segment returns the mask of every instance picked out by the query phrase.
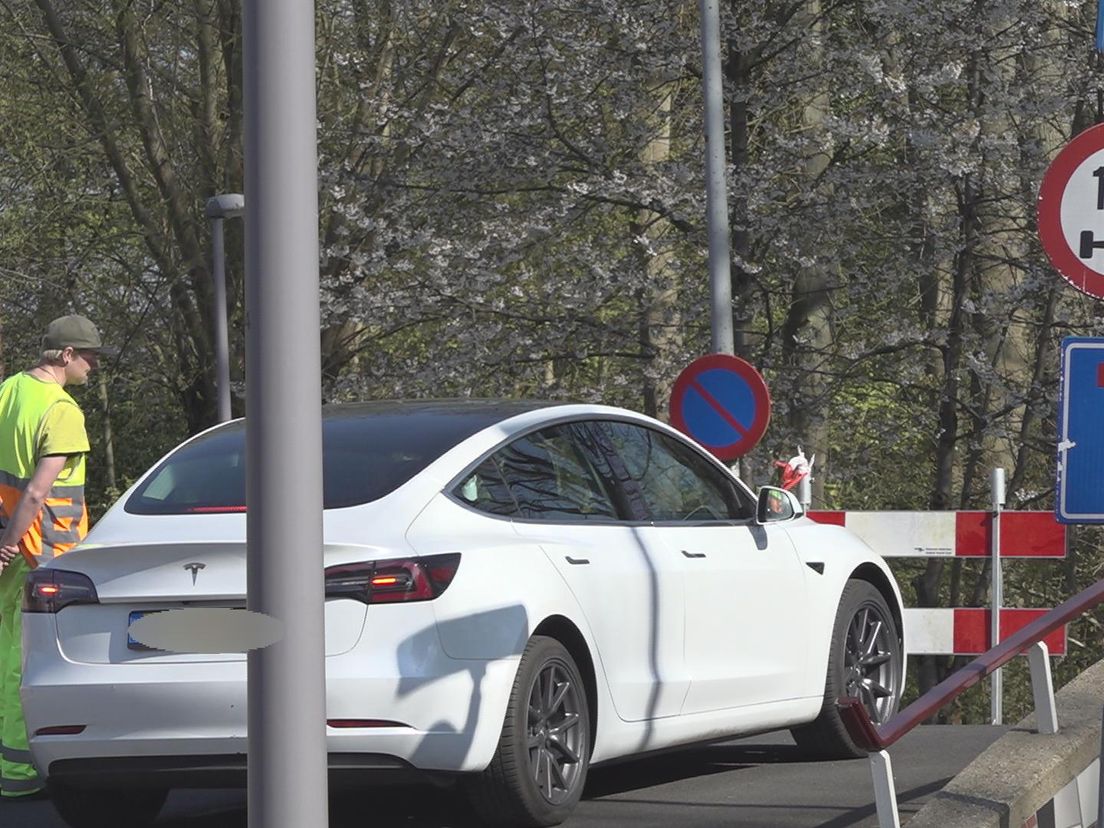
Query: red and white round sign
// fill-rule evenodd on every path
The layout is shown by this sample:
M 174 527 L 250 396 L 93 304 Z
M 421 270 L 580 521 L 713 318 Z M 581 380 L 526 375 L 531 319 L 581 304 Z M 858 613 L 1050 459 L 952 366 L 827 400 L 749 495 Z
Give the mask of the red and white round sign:
M 1081 132 L 1060 151 L 1045 173 L 1040 190 L 1037 209 L 1040 240 L 1052 264 L 1067 281 L 1086 294 L 1104 299 L 1104 123 Z

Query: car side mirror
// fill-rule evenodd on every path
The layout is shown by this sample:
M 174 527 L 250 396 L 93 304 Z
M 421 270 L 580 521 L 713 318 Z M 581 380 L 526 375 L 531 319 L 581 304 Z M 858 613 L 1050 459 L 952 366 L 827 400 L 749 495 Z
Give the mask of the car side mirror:
M 804 515 L 804 509 L 799 500 L 790 491 L 780 488 L 768 486 L 760 487 L 757 502 L 757 524 L 763 524 L 789 521 Z

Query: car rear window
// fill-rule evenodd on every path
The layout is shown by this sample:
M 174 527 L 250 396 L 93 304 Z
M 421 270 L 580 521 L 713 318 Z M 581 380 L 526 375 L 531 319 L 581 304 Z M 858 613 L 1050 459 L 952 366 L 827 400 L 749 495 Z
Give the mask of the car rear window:
M 417 409 L 407 410 L 393 407 L 382 413 L 372 412 L 324 418 L 323 425 L 323 502 L 326 509 L 356 505 L 379 499 L 398 488 L 453 446 L 502 417 L 486 410 Z M 245 510 L 245 429 L 240 421 L 215 430 L 183 446 L 166 458 L 131 495 L 124 507 L 127 512 L 139 514 L 172 514 L 232 512 Z

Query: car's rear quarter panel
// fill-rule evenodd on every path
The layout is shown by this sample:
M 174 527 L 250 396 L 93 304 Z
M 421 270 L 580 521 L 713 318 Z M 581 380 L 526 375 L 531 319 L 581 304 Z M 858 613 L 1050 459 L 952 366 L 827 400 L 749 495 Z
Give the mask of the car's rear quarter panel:
M 475 665 L 489 662 L 513 664 L 514 672 L 529 638 L 548 618 L 563 618 L 578 630 L 594 662 L 595 698 L 599 719 L 596 747 L 600 746 L 603 714 L 613 709 L 590 632 L 573 595 L 538 544 L 518 536 L 510 521 L 483 515 L 457 503 L 443 493 L 434 498 L 411 526 L 406 536 L 412 547 L 421 555 L 458 551 L 462 556 L 457 575 L 447 591 L 432 603 L 442 647 L 450 657 Z M 505 717 L 511 680 L 503 693 L 484 684 L 478 733 L 473 745 L 473 756 L 490 761 Z

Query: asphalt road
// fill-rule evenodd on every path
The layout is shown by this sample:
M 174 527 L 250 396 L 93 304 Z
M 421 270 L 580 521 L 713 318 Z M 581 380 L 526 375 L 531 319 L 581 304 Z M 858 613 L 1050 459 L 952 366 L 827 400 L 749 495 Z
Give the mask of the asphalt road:
M 751 828 L 872 828 L 877 826 L 869 761 L 805 762 L 786 734 L 776 734 L 705 746 L 591 770 L 583 802 L 564 828 L 627 826 L 634 828 L 717 828 L 730 825 Z M 933 794 L 1008 728 L 981 726 L 924 726 L 911 733 L 890 751 L 903 824 Z M 427 788 L 374 788 L 359 794 L 332 798 L 330 828 L 473 828 L 477 825 L 462 798 L 451 791 Z M 155 824 L 160 828 L 247 828 L 245 791 L 175 791 Z M 0 828 L 67 828 L 48 802 L 0 802 Z

